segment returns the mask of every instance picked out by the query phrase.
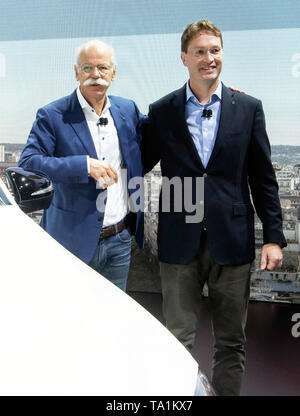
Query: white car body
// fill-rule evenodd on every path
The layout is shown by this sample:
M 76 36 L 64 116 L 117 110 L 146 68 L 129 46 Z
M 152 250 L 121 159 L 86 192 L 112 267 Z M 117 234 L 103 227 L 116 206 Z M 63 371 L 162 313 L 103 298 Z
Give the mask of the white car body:
M 206 396 L 205 383 L 199 382 L 197 362 L 167 329 L 139 304 L 60 245 L 18 207 L 4 184 L 0 179 L 0 196 L 4 194 L 11 205 L 0 205 L 0 227 L 1 233 L 0 246 L 1 260 L 0 295 L 0 395 L 136 395 L 182 395 L 194 395 L 198 379 L 198 393 Z

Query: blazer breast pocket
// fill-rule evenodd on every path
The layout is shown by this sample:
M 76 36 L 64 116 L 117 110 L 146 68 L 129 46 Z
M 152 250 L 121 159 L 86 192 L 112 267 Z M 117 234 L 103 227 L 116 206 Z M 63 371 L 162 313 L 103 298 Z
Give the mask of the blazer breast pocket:
M 246 141 L 250 140 L 251 136 L 251 132 L 249 133 L 247 129 L 242 129 L 238 128 L 240 129 L 232 129 L 226 132 L 226 143 L 243 143 Z

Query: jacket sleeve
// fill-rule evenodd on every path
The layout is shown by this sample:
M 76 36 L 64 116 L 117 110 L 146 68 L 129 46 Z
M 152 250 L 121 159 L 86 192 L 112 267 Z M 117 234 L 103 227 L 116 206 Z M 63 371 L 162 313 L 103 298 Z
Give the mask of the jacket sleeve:
M 134 107 L 136 119 L 136 135 L 138 144 L 141 145 L 142 130 L 143 126 L 142 128 L 144 122 L 147 118 L 145 115 L 140 112 L 135 102 L 133 100 L 132 102 L 134 106 Z
M 259 101 L 255 111 L 249 155 L 249 183 L 254 205 L 258 216 L 262 222 L 263 226 L 263 234 L 264 244 L 271 243 L 278 243 L 282 248 L 287 245 L 282 229 L 282 215 L 280 202 L 278 194 L 278 186 L 271 160 L 271 151 L 265 125 L 265 119 L 261 101 Z
M 37 115 L 26 144 L 21 155 L 18 165 L 24 169 L 45 175 L 55 182 L 74 183 L 81 183 L 88 182 L 87 159 L 87 155 L 71 155 L 60 157 L 56 156 L 56 149 L 59 133 L 55 131 L 52 119 L 47 109 L 42 108 L 38 110 Z
M 155 126 L 155 119 L 153 113 L 152 107 L 150 105 L 148 117 L 143 120 L 142 131 L 142 138 L 141 147 L 142 161 L 144 169 L 144 174 L 145 174 L 152 170 L 155 165 L 160 161 L 161 157 L 161 144 L 157 130 Z

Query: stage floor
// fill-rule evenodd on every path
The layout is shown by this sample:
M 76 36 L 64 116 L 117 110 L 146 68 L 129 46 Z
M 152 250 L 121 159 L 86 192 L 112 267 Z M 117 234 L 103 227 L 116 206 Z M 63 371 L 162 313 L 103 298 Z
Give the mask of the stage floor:
M 300 313 L 300 305 L 294 304 L 259 302 L 250 301 L 246 331 L 247 338 L 246 349 L 246 367 L 241 396 L 300 396 L 300 337 L 296 338 L 292 335 L 292 327 L 296 323 L 292 321 L 292 316 L 296 313 Z M 200 306 L 200 313 L 201 319 L 197 328 L 196 353 L 202 371 L 209 376 L 212 357 L 212 336 L 208 301 L 204 300 Z M 161 303 L 162 299 L 161 294 L 153 293 L 129 292 L 131 296 L 163 323 Z

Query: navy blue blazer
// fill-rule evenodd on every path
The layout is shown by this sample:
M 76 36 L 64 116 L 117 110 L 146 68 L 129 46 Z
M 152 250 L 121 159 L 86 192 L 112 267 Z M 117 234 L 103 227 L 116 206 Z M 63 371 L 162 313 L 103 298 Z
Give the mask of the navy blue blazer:
M 41 226 L 61 244 L 81 259 L 87 263 L 91 260 L 98 242 L 102 226 L 104 215 L 97 210 L 96 203 L 100 193 L 105 191 L 96 188 L 96 181 L 87 174 L 87 155 L 97 159 L 97 155 L 89 129 L 75 90 L 72 94 L 53 102 L 38 110 L 36 119 L 34 123 L 27 142 L 23 150 L 19 163 L 22 168 L 46 175 L 53 181 L 55 190 L 53 200 L 49 208 L 43 214 Z M 111 105 L 110 109 L 118 134 L 120 147 L 127 174 L 127 181 L 134 177 L 141 177 L 143 173 L 140 151 L 140 125 L 143 117 L 139 112 L 134 102 L 120 97 L 110 96 Z M 134 215 L 135 237 L 139 245 L 143 246 L 143 213 L 139 211 Z M 129 193 L 137 191 L 131 186 Z
M 157 162 L 161 162 L 162 176 L 169 178 L 192 178 L 192 200 L 196 201 L 196 177 L 204 177 L 204 215 L 207 225 L 207 237 L 213 259 L 220 265 L 233 265 L 250 263 L 255 258 L 254 207 L 263 224 L 264 243 L 279 243 L 283 248 L 286 244 L 282 229 L 282 218 L 277 183 L 270 157 L 270 147 L 265 127 L 265 120 L 261 102 L 251 96 L 233 92 L 223 85 L 220 121 L 214 148 L 207 167 L 204 168 L 188 129 L 185 117 L 186 86 L 167 95 L 151 105 L 149 109 L 149 117 L 143 126 L 142 156 L 145 172 L 150 171 Z M 158 254 L 161 261 L 169 263 L 186 264 L 194 259 L 200 246 L 202 227 L 202 222 L 194 223 L 186 223 L 186 215 L 192 215 L 184 209 L 184 191 L 182 198 L 182 212 L 176 212 L 174 190 L 171 186 L 170 193 L 170 212 L 162 212 L 161 195 L 160 202 L 158 233 Z M 252 195 L 251 202 L 249 187 Z

